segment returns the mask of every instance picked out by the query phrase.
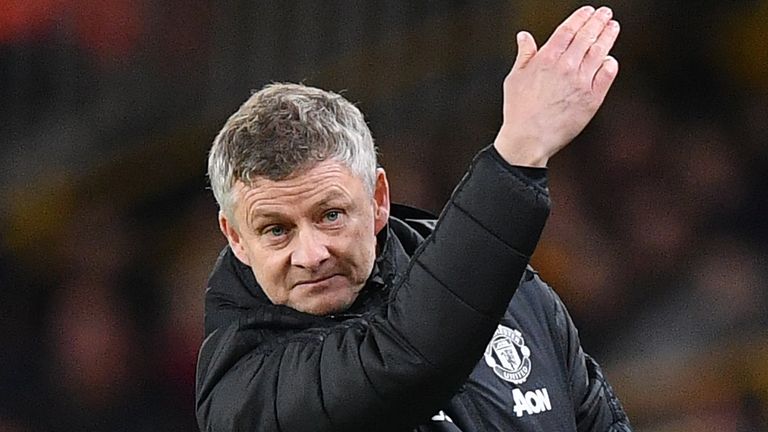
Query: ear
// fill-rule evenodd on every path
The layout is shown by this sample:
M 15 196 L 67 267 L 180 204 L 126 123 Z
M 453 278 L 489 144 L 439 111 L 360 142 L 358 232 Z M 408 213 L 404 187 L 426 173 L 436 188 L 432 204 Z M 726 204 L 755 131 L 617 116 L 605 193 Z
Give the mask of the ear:
M 250 260 L 242 238 L 239 233 L 234 223 L 228 219 L 224 212 L 220 211 L 218 216 L 219 222 L 219 226 L 221 231 L 227 239 L 230 247 L 237 258 L 246 265 L 250 266 Z
M 378 234 L 381 230 L 387 224 L 390 213 L 390 200 L 388 180 L 387 179 L 386 174 L 383 168 L 377 168 L 376 175 L 376 180 L 374 194 L 375 207 L 374 212 L 374 234 Z

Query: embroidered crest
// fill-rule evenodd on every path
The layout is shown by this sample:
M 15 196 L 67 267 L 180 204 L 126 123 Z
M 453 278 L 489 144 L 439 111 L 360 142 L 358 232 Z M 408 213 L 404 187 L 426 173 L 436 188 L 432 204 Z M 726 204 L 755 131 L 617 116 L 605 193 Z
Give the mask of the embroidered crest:
M 525 345 L 523 336 L 519 330 L 514 330 L 504 326 L 499 325 L 487 347 L 484 354 L 485 361 L 490 368 L 503 380 L 517 384 L 521 384 L 525 382 L 531 372 L 530 349 Z

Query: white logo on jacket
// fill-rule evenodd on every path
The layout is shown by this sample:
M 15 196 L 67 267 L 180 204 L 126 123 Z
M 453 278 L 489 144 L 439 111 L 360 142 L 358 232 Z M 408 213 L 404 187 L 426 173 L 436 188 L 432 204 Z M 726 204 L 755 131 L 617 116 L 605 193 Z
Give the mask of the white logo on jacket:
M 517 417 L 521 417 L 525 414 L 537 414 L 552 410 L 552 407 L 548 392 L 546 388 L 529 391 L 524 393 L 518 388 L 513 389 L 513 397 L 515 404 L 513 408 Z
M 443 410 L 440 410 L 437 414 L 431 417 L 431 420 L 437 422 L 448 422 L 453 423 L 453 421 L 448 415 L 447 416 Z
M 511 329 L 502 325 L 499 325 L 487 347 L 484 354 L 485 362 L 501 379 L 518 385 L 524 383 L 527 379 L 531 371 L 530 350 L 525 344 L 524 339 L 520 331 Z

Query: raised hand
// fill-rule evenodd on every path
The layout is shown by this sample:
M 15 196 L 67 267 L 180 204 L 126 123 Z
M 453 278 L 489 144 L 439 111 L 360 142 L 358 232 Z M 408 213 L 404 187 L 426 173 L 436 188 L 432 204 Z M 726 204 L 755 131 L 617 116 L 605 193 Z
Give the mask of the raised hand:
M 601 105 L 618 72 L 618 62 L 608 54 L 619 34 L 619 23 L 612 19 L 612 10 L 606 6 L 596 10 L 589 5 L 577 10 L 559 25 L 545 44 L 539 50 L 532 35 L 526 31 L 517 34 L 518 53 L 514 65 L 504 81 L 503 123 L 494 143 L 500 154 L 511 164 L 529 166 L 546 166 L 548 159 L 564 147 L 583 130 Z

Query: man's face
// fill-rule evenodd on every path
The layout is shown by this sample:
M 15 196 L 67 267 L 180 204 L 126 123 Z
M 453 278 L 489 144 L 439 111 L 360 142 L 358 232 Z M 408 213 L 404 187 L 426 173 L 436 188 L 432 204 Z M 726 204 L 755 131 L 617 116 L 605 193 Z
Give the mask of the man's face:
M 342 164 L 332 161 L 324 161 L 301 173 L 279 181 L 259 178 L 250 187 L 238 181 L 234 188 L 237 203 L 234 213 L 235 225 L 220 213 L 220 226 L 238 259 L 251 267 L 256 279 L 272 302 L 317 315 L 325 315 L 344 311 L 354 302 L 372 270 L 376 254 L 376 235 L 387 223 L 389 212 L 389 194 L 387 181 L 383 170 L 378 170 L 374 196 L 367 192 L 361 179 Z

